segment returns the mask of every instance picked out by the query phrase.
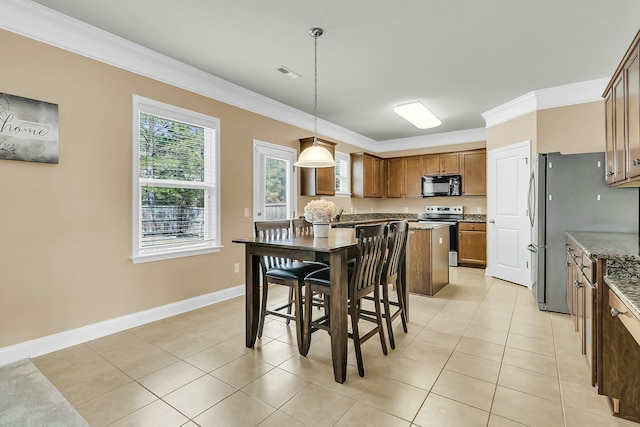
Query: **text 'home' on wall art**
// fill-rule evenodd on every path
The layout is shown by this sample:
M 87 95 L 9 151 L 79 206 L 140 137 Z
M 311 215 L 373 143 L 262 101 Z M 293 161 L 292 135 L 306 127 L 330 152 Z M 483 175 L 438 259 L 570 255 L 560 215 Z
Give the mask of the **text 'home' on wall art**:
M 58 105 L 42 101 L 25 98 L 8 94 L 0 93 L 0 159 L 29 161 L 33 162 L 58 163 Z

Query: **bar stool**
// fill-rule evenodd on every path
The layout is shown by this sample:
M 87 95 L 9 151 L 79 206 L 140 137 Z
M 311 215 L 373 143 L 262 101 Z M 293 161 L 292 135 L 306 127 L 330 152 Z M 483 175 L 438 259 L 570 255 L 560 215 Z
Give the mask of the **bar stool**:
M 351 318 L 352 333 L 348 333 L 348 337 L 353 339 L 357 362 L 359 375 L 364 377 L 364 369 L 361 348 L 361 344 L 375 335 L 379 335 L 383 352 L 386 356 L 387 351 L 380 305 L 380 280 L 387 246 L 388 226 L 382 225 L 373 225 L 357 226 L 355 230 L 357 239 L 358 254 L 352 267 L 348 268 L 348 282 L 349 314 Z M 305 278 L 305 310 L 308 314 L 304 320 L 304 338 L 305 346 L 303 355 L 308 354 L 311 342 L 311 333 L 321 329 L 330 331 L 330 312 L 317 319 L 312 319 L 311 312 L 311 296 L 315 293 L 323 294 L 326 300 L 332 298 L 330 279 L 330 267 L 312 273 Z M 361 311 L 361 300 L 372 293 L 376 312 L 373 316 Z M 358 323 L 360 319 L 375 323 L 375 327 L 361 337 Z

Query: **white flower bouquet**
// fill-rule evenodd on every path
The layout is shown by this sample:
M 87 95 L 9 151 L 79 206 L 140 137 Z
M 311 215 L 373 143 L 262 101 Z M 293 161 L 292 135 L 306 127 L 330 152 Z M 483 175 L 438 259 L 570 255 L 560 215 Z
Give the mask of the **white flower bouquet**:
M 333 202 L 322 199 L 310 201 L 304 208 L 304 216 L 306 220 L 312 223 L 330 223 L 338 214 L 338 208 Z

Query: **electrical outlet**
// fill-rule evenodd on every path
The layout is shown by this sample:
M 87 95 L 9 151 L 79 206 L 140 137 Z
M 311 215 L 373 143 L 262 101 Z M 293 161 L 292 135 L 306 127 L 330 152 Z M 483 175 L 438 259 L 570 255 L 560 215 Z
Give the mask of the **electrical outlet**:
M 249 217 L 250 213 L 249 208 L 244 208 L 244 217 Z
M 477 213 L 481 213 L 482 211 L 481 207 L 477 207 Z
M 235 263 L 234 266 L 234 273 L 239 273 L 240 269 L 240 265 L 239 263 Z
M 441 236 L 439 239 L 439 244 L 442 244 L 443 243 L 443 239 Z
M 409 208 L 408 207 L 404 207 L 404 212 L 407 213 L 409 212 Z

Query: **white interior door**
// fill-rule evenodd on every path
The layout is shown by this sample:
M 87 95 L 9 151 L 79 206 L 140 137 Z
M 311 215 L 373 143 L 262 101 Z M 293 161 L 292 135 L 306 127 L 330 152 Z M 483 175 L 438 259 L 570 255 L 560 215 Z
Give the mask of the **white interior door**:
M 528 189 L 530 173 L 530 141 L 488 151 L 488 181 L 487 204 L 488 213 L 487 236 L 488 251 L 487 258 L 487 274 L 491 276 L 529 287 L 531 286 L 530 263 L 530 254 L 527 249 L 531 236 L 531 226 L 528 215 L 527 207 Z
M 261 141 L 254 140 L 253 145 L 253 217 L 255 221 L 290 219 L 296 216 L 296 178 L 293 164 L 296 160 L 297 150 Z

